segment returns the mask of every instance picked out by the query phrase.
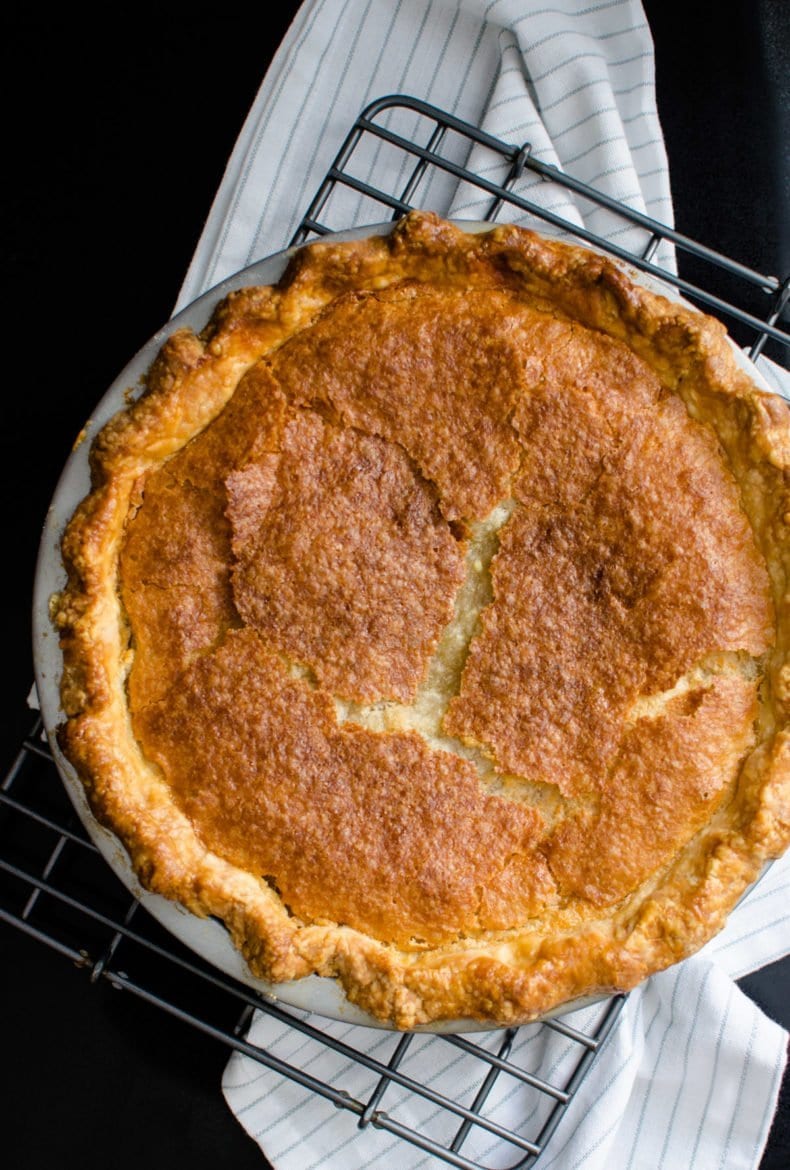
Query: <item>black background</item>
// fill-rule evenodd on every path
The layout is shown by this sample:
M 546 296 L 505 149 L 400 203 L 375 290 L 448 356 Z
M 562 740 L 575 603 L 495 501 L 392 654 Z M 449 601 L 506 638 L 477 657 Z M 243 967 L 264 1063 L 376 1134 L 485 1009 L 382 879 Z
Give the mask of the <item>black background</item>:
M 29 610 L 38 539 L 48 503 L 75 435 L 122 366 L 168 317 L 235 140 L 268 64 L 298 6 L 292 2 L 258 8 L 259 16 L 192 12 L 191 24 L 159 12 L 155 20 L 115 13 L 107 29 L 74 16 L 2 18 L 2 77 L 4 109 L 2 395 L 3 602 L 4 692 L 0 766 L 4 771 L 31 719 L 24 703 L 32 679 Z M 260 1170 L 265 1161 L 224 1105 L 219 1088 L 226 1048 L 123 993 L 89 983 L 83 971 L 11 928 L 0 925 L 0 1019 L 5 1087 L 0 1092 L 0 1160 L 10 1169 L 45 1166 L 198 1168 L 221 1165 Z M 651 1 L 644 4 L 655 40 L 659 111 L 667 140 L 677 225 L 688 234 L 762 271 L 784 276 L 790 271 L 790 7 L 781 0 L 719 4 Z M 790 1027 L 790 963 L 782 963 L 743 982 L 771 1016 Z M 783 1101 L 763 1167 L 786 1167 L 790 1158 L 787 1106 Z

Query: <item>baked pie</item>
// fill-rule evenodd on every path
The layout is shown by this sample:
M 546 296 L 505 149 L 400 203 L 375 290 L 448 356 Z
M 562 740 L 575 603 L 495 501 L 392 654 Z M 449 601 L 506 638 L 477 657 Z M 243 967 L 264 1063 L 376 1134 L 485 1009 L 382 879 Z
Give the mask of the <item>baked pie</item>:
M 138 394 L 98 433 L 91 450 L 92 488 L 68 524 L 61 548 L 69 581 L 51 601 L 63 655 L 61 749 L 83 781 L 94 815 L 120 838 L 144 887 L 223 922 L 253 974 L 277 983 L 315 973 L 338 980 L 350 1001 L 399 1029 L 451 1019 L 523 1023 L 582 997 L 628 988 L 695 951 L 718 931 L 743 891 L 790 842 L 788 607 L 790 420 L 789 408 L 750 379 L 720 323 L 651 289 L 600 253 L 509 226 L 468 233 L 432 214 L 413 212 L 384 236 L 313 243 L 296 251 L 278 285 L 242 288 L 223 297 L 201 333 L 179 328 L 164 342 Z

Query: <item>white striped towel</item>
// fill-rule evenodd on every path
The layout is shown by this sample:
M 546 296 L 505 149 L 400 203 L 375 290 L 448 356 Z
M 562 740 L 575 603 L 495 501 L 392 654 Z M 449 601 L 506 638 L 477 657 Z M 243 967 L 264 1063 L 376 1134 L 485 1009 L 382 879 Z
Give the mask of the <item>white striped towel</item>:
M 497 0 L 308 0 L 299 10 L 264 79 L 230 159 L 179 298 L 179 307 L 232 273 L 288 243 L 355 116 L 372 100 L 393 93 L 406 93 L 431 103 L 511 143 L 532 142 L 534 155 L 637 210 L 669 224 L 672 213 L 667 163 L 655 102 L 652 42 L 639 0 L 602 0 L 598 2 Z M 556 213 L 606 236 L 622 230 L 622 223 L 528 174 L 516 189 Z M 457 187 L 452 176 L 436 176 L 418 194 L 420 203 L 465 219 L 477 218 L 486 202 Z M 399 152 L 381 147 L 359 160 L 355 174 L 395 193 L 406 174 Z M 328 226 L 338 229 L 383 220 L 382 207 L 348 190 L 333 200 Z M 503 179 L 502 169 L 475 155 L 471 161 L 494 182 Z M 640 229 L 628 229 L 617 242 L 636 251 L 644 240 Z M 395 123 L 410 138 L 419 119 L 408 113 Z M 655 260 L 671 266 L 673 252 L 666 246 Z
M 640 0 L 307 0 L 297 14 L 261 85 L 229 161 L 179 297 L 179 308 L 222 278 L 287 245 L 355 117 L 370 100 L 398 92 L 422 98 L 512 144 L 531 143 L 534 156 L 669 225 L 672 221 L 668 168 L 655 102 L 652 41 Z M 541 1169 L 561 1168 L 756 1167 L 767 1137 L 786 1060 L 787 1034 L 741 993 L 733 979 L 790 952 L 790 859 L 775 864 L 718 938 L 697 957 L 652 979 L 628 998 L 623 1015 L 541 1159 Z M 228 1063 L 222 1085 L 229 1106 L 278 1170 L 440 1165 L 434 1157 L 376 1129 L 357 1130 L 354 1118 L 238 1053 Z M 359 1070 L 304 1036 L 258 1013 L 248 1040 L 355 1093 Z M 642 232 L 525 171 L 516 189 L 544 207 L 637 253 L 645 243 Z M 457 1050 L 436 1038 L 420 1037 L 410 1058 L 422 1063 L 420 1076 L 458 1101 L 475 1087 L 462 1083 Z M 448 176 L 434 175 L 413 201 L 442 213 L 472 219 L 483 215 L 490 199 Z M 518 1033 L 512 1059 L 561 1077 L 572 1053 L 558 1033 L 528 1027 Z M 356 176 L 397 195 L 407 175 L 402 156 L 380 145 L 359 157 Z M 352 190 L 339 190 L 322 216 L 335 230 L 383 220 L 382 206 Z M 533 1127 L 529 1091 L 499 1077 L 487 1111 L 505 1126 Z M 390 1033 L 318 1020 L 325 1031 L 375 1055 L 394 1041 Z M 491 1167 L 514 1163 L 512 1147 L 472 1132 L 462 1153 Z M 428 1126 L 435 1109 L 400 1092 L 383 1104 L 406 1125 Z M 476 147 L 468 163 L 494 182 L 504 178 L 502 160 Z M 416 114 L 392 114 L 391 125 L 409 138 L 420 126 Z M 763 370 L 779 391 L 790 394 L 790 377 L 766 361 Z M 663 244 L 654 261 L 672 271 L 673 249 Z M 600 1009 L 593 1007 L 570 1018 L 584 1028 Z

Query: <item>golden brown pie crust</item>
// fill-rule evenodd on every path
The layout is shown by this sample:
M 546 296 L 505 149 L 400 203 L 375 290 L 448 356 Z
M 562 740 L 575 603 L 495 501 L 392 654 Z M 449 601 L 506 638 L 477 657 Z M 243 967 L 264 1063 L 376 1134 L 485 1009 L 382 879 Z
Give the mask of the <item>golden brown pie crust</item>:
M 310 245 L 296 253 L 278 286 L 247 288 L 225 297 L 200 337 L 182 328 L 165 342 L 136 399 L 103 428 L 91 449 L 92 489 L 67 527 L 62 546 L 69 584 L 51 603 L 64 658 L 60 746 L 83 780 L 94 814 L 121 838 L 145 887 L 223 921 L 254 974 L 276 982 L 315 973 L 338 978 L 352 1002 L 401 1028 L 447 1019 L 524 1022 L 578 997 L 626 988 L 694 952 L 719 930 L 745 888 L 790 842 L 788 607 L 790 412 L 745 375 L 719 322 L 647 290 L 602 255 L 509 226 L 468 234 L 428 213 L 411 213 L 387 236 Z

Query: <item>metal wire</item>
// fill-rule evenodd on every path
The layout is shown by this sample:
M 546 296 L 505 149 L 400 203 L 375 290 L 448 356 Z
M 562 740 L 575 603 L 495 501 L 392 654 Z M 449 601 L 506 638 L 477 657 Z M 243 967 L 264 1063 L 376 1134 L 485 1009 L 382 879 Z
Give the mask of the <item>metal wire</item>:
M 354 123 L 291 241 L 293 245 L 334 230 L 325 222 L 335 194 L 341 189 L 352 190 L 377 204 L 395 220 L 419 205 L 418 190 L 425 189 L 432 172 L 447 175 L 491 197 L 483 218 L 493 222 L 504 208 L 548 224 L 674 286 L 678 291 L 707 310 L 743 327 L 749 334 L 749 356 L 757 357 L 769 339 L 790 352 L 790 333 L 782 319 L 790 298 L 790 279 L 763 274 L 602 193 L 558 169 L 535 158 L 530 143 L 509 144 L 432 105 L 407 95 L 392 95 L 378 99 L 366 107 Z M 541 206 L 512 189 L 527 170 L 610 213 L 624 223 L 643 229 L 648 238 L 642 252 L 633 252 Z M 665 239 L 681 253 L 710 265 L 712 270 L 732 276 L 744 290 L 757 291 L 764 300 L 765 310 L 763 318 L 668 269 L 651 262 L 657 247 Z M 388 191 L 354 175 L 351 169 L 354 158 L 372 141 L 387 144 L 411 164 L 411 175 L 401 191 Z M 482 146 L 509 166 L 506 179 L 497 184 L 441 150 L 451 135 L 455 144 L 459 137 L 471 147 Z M 387 126 L 387 116 L 397 110 L 415 112 L 427 128 L 424 143 L 406 137 Z
M 588 1033 L 561 1019 L 533 1026 L 560 1035 L 572 1056 L 571 1071 L 557 1084 L 548 1068 L 526 1069 L 514 1055 L 518 1031 L 503 1029 L 493 1050 L 467 1036 L 431 1036 L 427 1044 L 453 1046 L 466 1067 L 459 1071 L 459 1083 L 477 1083 L 475 1097 L 465 1105 L 431 1088 L 426 1078 L 404 1071 L 414 1056 L 415 1034 L 392 1034 L 390 1058 L 379 1061 L 361 1047 L 331 1035 L 319 1019 L 290 1010 L 222 974 L 182 946 L 139 907 L 87 837 L 70 804 L 37 722 L 0 785 L 0 918 L 83 967 L 93 981 L 108 981 L 348 1112 L 361 1129 L 373 1125 L 463 1170 L 484 1170 L 484 1163 L 466 1155 L 472 1135 L 487 1135 L 500 1144 L 497 1165 L 503 1165 L 502 1146 L 510 1153 L 512 1170 L 531 1167 L 546 1148 L 578 1088 L 615 1025 L 625 999 L 617 995 L 604 1003 Z M 437 108 L 409 96 L 395 95 L 374 101 L 360 114 L 318 189 L 291 243 L 297 244 L 334 230 L 326 222 L 337 192 L 353 190 L 395 219 L 417 206 L 434 172 L 471 185 L 491 198 L 484 218 L 492 221 L 509 209 L 547 223 L 669 282 L 706 309 L 734 321 L 749 333 L 751 357 L 760 353 L 767 342 L 790 348 L 790 337 L 782 319 L 790 294 L 790 280 L 761 274 L 596 191 L 534 157 L 529 143 L 507 144 Z M 633 254 L 537 205 L 513 189 L 528 170 L 646 231 L 647 240 L 639 255 Z M 247 1030 L 256 1011 L 268 1014 L 274 1021 L 344 1058 L 339 1067 L 362 1070 L 368 1079 L 366 1092 L 351 1093 L 342 1070 L 334 1081 L 317 1078 L 293 1057 L 287 1059 L 247 1040 Z M 656 250 L 663 240 L 731 277 L 763 299 L 763 318 L 653 263 Z M 392 191 L 350 173 L 349 164 L 371 141 L 403 153 L 407 174 Z M 522 1113 L 536 1115 L 535 1132 L 504 1127 L 487 1111 L 496 1084 L 509 1079 L 542 1106 Z M 430 1104 L 438 1125 L 415 1127 L 398 1115 L 398 1102 L 383 1110 L 393 1088 Z M 506 179 L 497 185 L 458 159 L 476 145 L 496 153 L 506 165 Z M 416 113 L 425 132 L 422 142 L 398 133 L 385 123 L 394 110 Z

